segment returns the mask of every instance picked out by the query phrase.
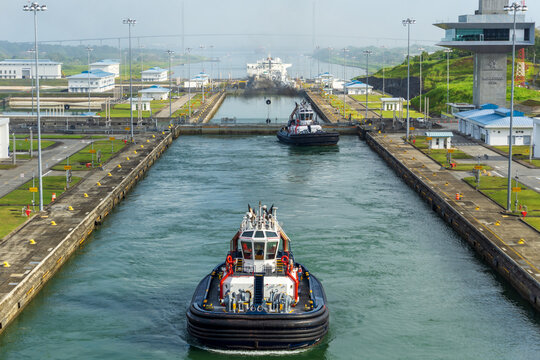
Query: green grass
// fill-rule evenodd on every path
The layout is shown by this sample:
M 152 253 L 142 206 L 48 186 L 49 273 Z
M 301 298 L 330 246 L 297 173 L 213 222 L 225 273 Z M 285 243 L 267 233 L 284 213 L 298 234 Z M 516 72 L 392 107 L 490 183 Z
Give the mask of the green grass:
M 11 164 L 0 164 L 0 170 L 7 170 L 12 169 L 17 167 L 17 165 Z
M 20 225 L 25 221 L 26 221 L 27 217 L 21 215 L 21 207 L 5 206 L 0 206 L 0 217 L 2 220 L 0 223 L 0 239 L 4 237 Z
M 39 200 L 39 193 L 33 193 L 28 190 L 32 185 L 32 180 L 28 181 L 15 190 L 0 198 L 0 204 L 3 205 L 24 206 L 32 203 L 32 195 L 35 194 L 35 201 L 37 206 Z M 44 205 L 51 203 L 52 193 L 56 193 L 57 198 L 64 192 L 65 192 L 66 180 L 65 176 L 47 176 L 43 178 L 43 195 Z M 82 178 L 73 176 L 70 186 L 74 186 Z M 38 180 L 36 177 L 35 182 L 35 187 L 38 187 Z
M 107 136 L 97 135 L 93 135 L 91 136 L 87 135 L 65 134 L 42 134 L 41 137 L 43 139 L 85 139 L 89 138 L 94 139 L 100 138 L 104 138 Z M 17 134 L 15 135 L 16 139 L 29 139 L 29 134 Z M 34 132 L 33 139 L 37 139 L 37 134 L 35 133 Z
M 447 159 L 447 149 L 428 149 L 428 142 L 425 136 L 417 136 L 415 139 L 414 145 L 420 150 L 426 154 L 427 154 L 441 165 L 446 167 L 448 166 Z M 458 171 L 472 171 L 477 164 L 478 163 L 463 163 L 456 160 L 473 159 L 473 157 L 467 154 L 460 150 L 455 149 L 451 156 L 453 162 L 456 163 L 456 167 L 451 170 Z M 492 167 L 486 165 L 481 163 L 482 168 L 487 171 L 492 170 Z
M 94 142 L 93 149 L 97 151 L 101 151 L 101 163 L 105 163 L 111 156 L 121 150 L 125 145 L 122 140 L 116 140 L 112 141 L 114 144 L 114 153 L 112 152 L 111 140 L 99 140 Z M 71 165 L 73 171 L 78 170 L 91 170 L 86 167 L 86 163 L 92 163 L 92 154 L 88 151 L 92 149 L 92 145 L 89 145 L 69 157 L 69 165 Z M 64 170 L 64 166 L 67 165 L 67 159 L 65 159 L 51 168 L 54 170 Z M 97 153 L 93 155 L 94 161 L 94 166 L 97 166 Z
M 202 103 L 202 96 L 201 94 L 197 94 L 191 98 L 191 111 L 193 115 L 194 110 L 200 107 Z M 172 114 L 172 117 L 186 116 L 188 114 L 189 110 L 189 103 L 187 102 L 184 106 L 179 109 Z
M 0 238 L 4 237 L 25 221 L 28 218 L 22 214 L 22 208 L 32 204 L 32 200 L 33 194 L 35 195 L 36 211 L 39 200 L 39 193 L 33 193 L 29 191 L 29 188 L 32 187 L 32 180 L 30 180 L 0 199 L 0 220 Z M 43 178 L 43 194 L 44 206 L 51 202 L 53 191 L 58 198 L 65 190 L 65 176 L 47 176 Z M 73 186 L 82 179 L 79 177 L 73 177 L 70 186 Z M 35 181 L 36 187 L 38 186 L 37 178 Z
M 497 177 L 481 176 L 479 190 L 504 208 L 506 208 L 507 202 L 507 178 Z M 540 217 L 540 194 L 534 191 L 529 189 L 523 184 L 519 183 L 517 187 L 521 187 L 521 191 L 517 193 L 519 205 L 524 205 L 527 207 L 528 215 Z M 471 186 L 476 187 L 476 182 L 474 177 L 468 177 L 464 179 Z M 531 225 L 535 226 L 540 232 L 540 227 L 536 227 L 540 222 L 540 218 L 532 220 Z M 516 193 L 512 193 L 512 207 L 514 204 Z M 515 181 L 512 182 L 512 187 L 516 187 Z M 519 212 L 513 211 L 517 214 Z
M 29 151 L 30 147 L 30 143 L 29 138 L 27 139 L 20 139 L 20 140 L 16 138 L 16 151 Z M 41 144 L 42 149 L 44 149 L 54 144 L 56 142 L 52 141 L 43 140 L 42 139 Z M 38 143 L 37 139 L 32 141 L 33 146 L 33 150 L 37 152 L 38 148 Z M 10 140 L 10 150 L 14 149 L 13 148 L 13 140 Z
M 530 145 L 512 145 L 512 158 L 524 161 L 533 165 L 540 168 L 540 159 L 532 159 L 532 161 L 529 160 L 530 154 Z M 509 151 L 509 146 L 493 146 L 498 150 L 502 151 L 508 155 Z

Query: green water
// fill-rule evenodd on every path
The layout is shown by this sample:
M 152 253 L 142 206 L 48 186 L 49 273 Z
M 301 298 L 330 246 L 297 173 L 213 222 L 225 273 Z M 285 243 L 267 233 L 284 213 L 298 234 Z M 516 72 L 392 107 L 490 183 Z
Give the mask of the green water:
M 540 321 L 531 309 L 485 265 L 481 262 L 461 239 L 444 223 L 363 143 L 353 137 L 343 137 L 336 148 L 295 149 L 277 143 L 275 137 L 181 137 L 173 144 L 145 178 L 36 298 L 0 338 L 0 359 L 237 359 L 243 356 L 211 352 L 190 346 L 186 333 L 185 312 L 198 281 L 225 257 L 230 239 L 236 231 L 248 203 L 255 205 L 259 200 L 279 207 L 278 215 L 293 243 L 296 259 L 308 267 L 324 284 L 331 313 L 331 328 L 324 342 L 311 350 L 295 354 L 271 356 L 280 359 L 538 359 L 540 355 Z M 249 360 L 268 357 L 250 355 Z

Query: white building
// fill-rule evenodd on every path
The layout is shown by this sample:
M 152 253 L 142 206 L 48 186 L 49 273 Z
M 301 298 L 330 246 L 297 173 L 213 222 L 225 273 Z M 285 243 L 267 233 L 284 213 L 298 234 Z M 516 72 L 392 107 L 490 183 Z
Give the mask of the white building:
M 400 97 L 398 98 L 381 98 L 382 106 L 382 110 L 385 111 L 398 111 L 396 112 L 402 111 L 403 108 L 403 104 L 405 100 L 405 99 Z
M 68 92 L 77 93 L 100 92 L 104 92 L 113 90 L 115 85 L 115 76 L 113 73 L 105 72 L 101 70 L 89 70 L 91 72 L 85 71 L 79 74 L 68 77 Z
M 366 95 L 366 90 L 368 94 L 372 94 L 372 92 L 373 86 L 371 86 L 357 80 L 355 80 L 346 84 L 345 85 L 346 93 L 350 95 Z
M 9 157 L 8 151 L 9 147 L 9 118 L 0 118 L 0 159 L 7 158 Z
M 534 118 L 533 121 L 534 125 L 533 126 L 533 157 L 536 158 L 540 158 L 540 118 Z
M 184 82 L 184 88 L 194 88 L 199 89 L 204 86 L 204 87 L 208 86 L 209 82 L 209 77 L 206 73 L 202 72 L 195 76 L 189 81 Z
M 7 59 L 0 62 L 0 79 L 22 79 L 35 78 L 35 61 L 28 59 Z M 38 71 L 40 79 L 60 79 L 62 76 L 61 63 L 56 62 L 46 59 L 42 59 L 38 61 Z
M 141 72 L 141 80 L 144 82 L 157 82 L 166 81 L 168 78 L 168 71 L 164 69 L 157 67 L 152 67 L 152 68 L 145 70 Z
M 116 60 L 108 59 L 104 59 L 90 64 L 91 71 L 92 70 L 101 70 L 105 72 L 113 73 L 115 76 L 115 78 L 119 77 L 120 73 L 120 62 Z
M 142 97 L 135 97 L 137 98 L 133 98 L 132 105 L 132 110 L 136 111 L 140 109 L 142 111 L 151 111 L 151 104 L 152 98 Z
M 509 144 L 509 140 L 510 110 L 493 104 L 484 104 L 479 109 L 461 112 L 454 114 L 459 121 L 459 131 L 476 139 L 483 140 L 486 144 L 495 146 L 498 145 L 504 146 Z M 533 119 L 525 116 L 522 112 L 514 111 L 513 122 L 512 145 L 530 145 L 533 128 Z
M 143 89 L 139 91 L 138 92 L 140 97 L 145 98 L 149 98 L 155 100 L 164 100 L 168 99 L 170 90 L 156 85 Z
M 425 134 L 428 139 L 429 137 L 429 144 L 428 142 L 429 149 L 450 149 L 451 147 L 451 138 L 453 137 L 453 133 L 451 132 L 426 132 Z

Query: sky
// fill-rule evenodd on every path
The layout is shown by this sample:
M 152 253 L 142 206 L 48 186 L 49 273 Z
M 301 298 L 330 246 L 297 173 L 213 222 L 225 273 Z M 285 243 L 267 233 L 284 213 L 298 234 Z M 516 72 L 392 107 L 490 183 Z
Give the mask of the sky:
M 183 47 L 197 48 L 212 45 L 215 51 L 240 48 L 290 48 L 313 49 L 313 43 L 322 47 L 366 46 L 370 45 L 391 47 L 406 46 L 407 32 L 401 23 L 402 19 L 413 18 L 418 22 L 411 27 L 411 43 L 433 45 L 444 36 L 443 31 L 431 24 L 440 21 L 456 21 L 458 16 L 464 14 L 473 14 L 478 7 L 478 0 L 381 0 L 375 1 L 357 0 L 127 0 L 43 0 L 38 3 L 47 5 L 48 11 L 38 14 L 39 41 L 126 37 L 128 33 L 127 25 L 122 24 L 122 19 L 129 17 L 138 20 L 132 31 L 132 36 L 171 35 L 185 34 Z M 31 13 L 22 11 L 25 0 L 0 0 L 0 39 L 13 42 L 33 41 L 33 21 Z M 134 46 L 169 48 L 178 51 L 182 48 L 181 37 L 135 38 Z M 540 22 L 540 4 L 529 2 L 528 20 Z M 83 40 L 64 44 L 100 44 L 100 42 Z M 118 39 L 101 42 L 109 45 L 118 46 Z M 313 17 L 315 21 L 315 42 L 313 38 Z M 184 24 L 182 25 L 182 6 L 184 10 Z

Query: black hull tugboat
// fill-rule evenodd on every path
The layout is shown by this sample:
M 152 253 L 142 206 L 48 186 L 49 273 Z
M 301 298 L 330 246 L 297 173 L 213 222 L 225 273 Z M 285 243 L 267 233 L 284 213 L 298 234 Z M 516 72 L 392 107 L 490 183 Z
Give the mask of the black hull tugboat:
M 310 106 L 304 99 L 301 104 L 296 103 L 295 108 L 290 116 L 287 126 L 280 129 L 277 134 L 278 139 L 283 143 L 301 146 L 319 146 L 336 145 L 339 140 L 339 133 L 335 132 L 325 132 L 315 119 L 316 115 Z
M 273 206 L 269 209 L 259 206 L 259 212 L 255 213 L 251 207 L 244 217 L 239 230 L 230 243 L 230 248 L 225 262 L 219 265 L 198 284 L 187 312 L 187 329 L 190 335 L 202 345 L 213 348 L 229 350 L 290 350 L 306 348 L 314 345 L 321 341 L 327 332 L 329 325 L 329 311 L 326 304 L 326 298 L 321 282 L 302 265 L 295 262 L 290 246 L 290 240 L 279 225 L 276 216 L 277 208 Z

